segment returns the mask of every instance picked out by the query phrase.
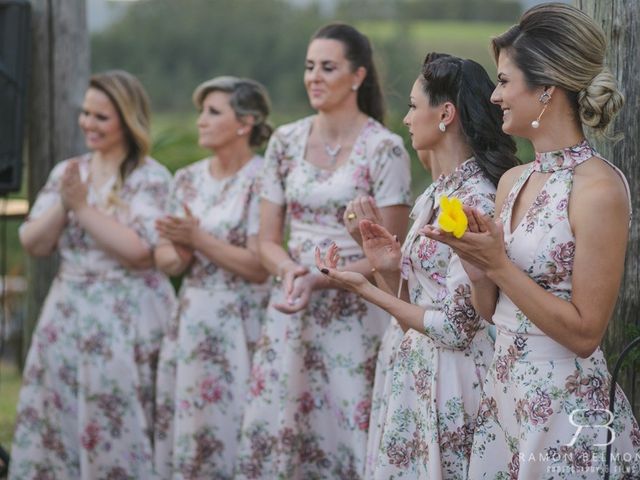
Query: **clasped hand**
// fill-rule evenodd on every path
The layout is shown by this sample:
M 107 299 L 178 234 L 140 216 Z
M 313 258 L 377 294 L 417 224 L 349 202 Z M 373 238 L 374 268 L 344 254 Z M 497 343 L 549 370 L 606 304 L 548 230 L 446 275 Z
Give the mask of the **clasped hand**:
M 187 204 L 183 204 L 185 214 L 184 218 L 172 215 L 168 215 L 160 219 L 156 220 L 156 228 L 160 236 L 169 240 L 175 244 L 181 245 L 192 250 L 195 248 L 196 239 L 200 229 L 199 224 L 199 219 L 193 215 Z
M 88 184 L 82 181 L 80 173 L 79 164 L 77 160 L 71 160 L 65 168 L 60 187 L 60 192 L 61 200 L 65 210 L 70 210 L 77 211 L 87 205 Z

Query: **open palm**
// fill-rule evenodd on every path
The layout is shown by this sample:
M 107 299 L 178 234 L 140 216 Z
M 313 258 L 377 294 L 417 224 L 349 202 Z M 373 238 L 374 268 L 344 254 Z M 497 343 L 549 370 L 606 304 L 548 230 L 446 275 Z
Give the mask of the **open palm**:
M 394 236 L 384 227 L 363 219 L 360 223 L 360 229 L 363 241 L 363 250 L 372 267 L 379 271 L 397 271 L 400 267 L 402 253 L 400 244 Z

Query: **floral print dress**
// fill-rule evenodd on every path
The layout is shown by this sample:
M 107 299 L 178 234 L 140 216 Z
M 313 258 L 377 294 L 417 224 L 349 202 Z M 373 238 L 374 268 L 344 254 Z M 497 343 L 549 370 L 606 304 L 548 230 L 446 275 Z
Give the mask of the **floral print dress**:
M 480 398 L 481 385 L 493 351 L 492 342 L 487 332 L 488 325 L 472 307 L 470 281 L 458 257 L 444 244 L 416 234 L 422 226 L 436 223 L 440 196 L 457 197 L 465 204 L 491 215 L 495 207 L 495 187 L 483 173 L 475 159 L 469 159 L 447 176 L 441 176 L 416 203 L 416 218 L 404 246 L 403 272 L 407 277 L 410 301 L 425 308 L 424 324 L 425 334 L 408 329 L 397 350 L 391 375 L 387 409 L 373 479 L 399 478 L 432 480 L 466 478 L 474 424 Z
M 269 284 L 252 284 L 241 277 L 219 267 L 197 251 L 194 260 L 183 280 L 179 296 L 179 306 L 173 325 L 163 344 L 159 369 L 156 440 L 156 461 L 158 476 L 163 479 L 232 479 L 248 386 L 251 357 L 260 334 L 261 318 L 268 302 Z M 234 245 L 245 247 L 249 236 L 257 235 L 259 224 L 259 178 L 264 159 L 256 156 L 232 176 L 218 181 L 210 173 L 210 159 L 201 160 L 176 172 L 168 209 L 171 215 L 184 215 L 183 203 L 187 205 L 205 231 Z
M 616 433 L 612 448 L 611 479 L 640 478 L 640 431 L 622 390 L 617 386 L 615 418 L 610 419 L 607 410 L 609 405 L 608 394 L 611 380 L 603 354 L 599 347 L 589 358 L 581 358 L 546 335 L 526 317 L 504 293 L 500 292 L 493 320 L 497 328 L 495 355 L 486 379 L 474 438 L 470 470 L 470 479 L 590 479 L 603 478 L 607 428 L 596 426 L 609 424 Z M 570 300 L 572 289 L 572 272 L 575 249 L 575 238 L 569 221 L 568 208 L 575 167 L 599 155 L 584 141 L 576 146 L 555 152 L 537 153 L 535 160 L 514 184 L 501 211 L 506 249 L 510 259 L 546 290 L 563 299 Z M 513 205 L 523 186 L 533 172 L 549 173 L 548 179 L 518 226 L 511 231 Z M 578 425 L 586 426 L 578 433 Z
M 71 211 L 57 246 L 61 264 L 44 304 L 27 359 L 18 408 L 10 475 L 10 479 L 153 479 L 152 448 L 156 367 L 162 338 L 168 326 L 175 300 L 172 286 L 164 275 L 155 270 L 128 271 L 113 257 L 100 248 L 92 237 L 81 227 Z M 89 188 L 87 201 L 132 229 L 152 248 L 156 242 L 155 220 L 162 215 L 170 184 L 170 172 L 149 157 L 126 178 L 116 202 L 109 199 L 115 177 L 98 190 Z M 63 161 L 55 167 L 33 206 L 26 223 L 37 218 L 60 201 L 59 188 L 68 161 Z M 86 180 L 89 170 L 90 155 L 79 158 L 81 177 Z
M 275 285 L 253 366 L 249 402 L 245 417 L 237 478 L 284 479 L 359 479 L 363 473 L 373 378 L 380 339 L 389 321 L 389 315 L 350 292 L 334 289 L 313 292 L 307 308 L 293 316 L 280 313 L 271 304 L 283 301 L 282 285 Z M 380 207 L 409 203 L 410 178 L 408 157 L 400 138 L 370 118 L 359 134 L 347 161 L 334 171 L 323 170 L 305 160 L 306 144 L 314 117 L 310 117 L 279 128 L 273 135 L 267 150 L 263 199 L 287 207 L 289 235 L 288 252 L 294 260 L 314 270 L 314 247 L 319 244 L 324 251 L 335 240 L 346 262 L 363 258 L 362 251 L 349 235 L 342 221 L 345 204 L 359 195 L 372 195 Z

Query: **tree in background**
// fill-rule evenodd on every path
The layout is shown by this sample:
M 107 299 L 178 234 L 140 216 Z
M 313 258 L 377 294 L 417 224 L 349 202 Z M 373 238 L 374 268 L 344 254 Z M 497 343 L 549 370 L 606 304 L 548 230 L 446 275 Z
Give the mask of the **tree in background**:
M 613 320 L 609 325 L 604 344 L 604 350 L 610 360 L 616 359 L 624 346 L 634 338 L 640 335 L 640 301 L 639 297 L 640 245 L 640 224 L 638 217 L 640 210 L 640 118 L 638 114 L 640 103 L 640 86 L 638 82 L 640 75 L 640 64 L 638 53 L 640 38 L 640 2 L 624 0 L 576 0 L 576 6 L 591 16 L 603 27 L 609 43 L 608 66 L 619 83 L 620 88 L 625 97 L 625 106 L 614 122 L 612 130 L 625 136 L 617 143 L 601 139 L 595 139 L 596 148 L 603 156 L 616 164 L 625 173 L 630 184 L 633 213 L 626 259 L 625 271 Z M 635 391 L 640 391 L 640 376 L 637 369 L 630 363 L 623 371 L 619 381 L 632 403 L 636 416 L 640 415 L 640 395 L 635 395 Z M 640 359 L 638 349 L 631 358 Z

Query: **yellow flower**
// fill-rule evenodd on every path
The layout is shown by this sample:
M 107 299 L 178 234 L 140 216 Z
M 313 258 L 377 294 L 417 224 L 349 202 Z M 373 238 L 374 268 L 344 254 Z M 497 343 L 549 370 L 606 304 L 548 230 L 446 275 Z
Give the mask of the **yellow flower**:
M 440 213 L 437 221 L 438 225 L 443 231 L 452 233 L 457 238 L 461 238 L 467 229 L 468 223 L 467 217 L 462 208 L 462 202 L 457 198 L 453 197 L 450 199 L 443 195 L 440 199 Z

